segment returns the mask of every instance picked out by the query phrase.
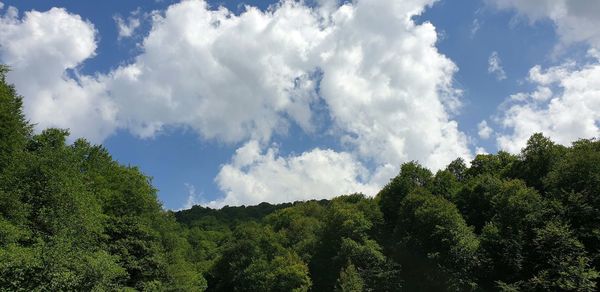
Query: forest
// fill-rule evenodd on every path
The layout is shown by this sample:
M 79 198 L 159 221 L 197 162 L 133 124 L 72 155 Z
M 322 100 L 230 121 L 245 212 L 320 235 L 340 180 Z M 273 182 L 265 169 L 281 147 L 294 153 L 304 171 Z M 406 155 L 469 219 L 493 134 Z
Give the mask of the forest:
M 359 193 L 342 195 L 333 199 L 222 208 L 218 210 L 198 206 L 178 212 L 166 210 L 161 206 L 151 180 L 139 168 L 118 164 L 102 145 L 93 145 L 81 138 L 70 144 L 68 130 L 48 129 L 36 135 L 23 113 L 22 99 L 5 78 L 8 68 L 0 66 L 0 291 L 598 291 L 600 263 L 600 140 L 578 140 L 568 147 L 557 144 L 540 134 L 534 134 L 518 155 L 502 152 L 477 156 L 470 163 L 458 158 L 442 170 L 433 172 L 414 161 L 403 164 L 399 173 L 373 198 Z

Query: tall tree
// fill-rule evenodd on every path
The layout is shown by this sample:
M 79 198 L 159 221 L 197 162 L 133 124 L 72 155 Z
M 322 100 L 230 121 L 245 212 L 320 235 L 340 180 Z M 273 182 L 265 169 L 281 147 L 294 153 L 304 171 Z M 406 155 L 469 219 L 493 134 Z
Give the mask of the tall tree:
M 393 178 L 377 195 L 379 202 L 386 224 L 393 226 L 396 222 L 397 218 L 398 209 L 404 197 L 411 193 L 414 190 L 418 188 L 429 187 L 432 182 L 432 175 L 431 171 L 423 167 L 416 162 L 409 162 L 402 165 L 399 175 Z
M 468 227 L 458 210 L 452 203 L 439 196 L 434 196 L 425 190 L 418 190 L 405 197 L 400 205 L 398 222 L 395 233 L 395 237 L 399 244 L 397 251 L 403 268 L 406 286 L 410 290 L 450 290 L 457 291 L 474 290 L 477 286 L 474 280 L 472 272 L 477 263 L 476 254 L 480 243 L 470 227 Z

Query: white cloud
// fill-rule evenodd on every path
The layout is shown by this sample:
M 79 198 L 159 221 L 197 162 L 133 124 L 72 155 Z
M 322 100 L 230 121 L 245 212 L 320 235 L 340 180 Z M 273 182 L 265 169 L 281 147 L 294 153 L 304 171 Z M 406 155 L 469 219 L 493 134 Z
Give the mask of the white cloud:
M 501 9 L 514 9 L 519 13 L 526 16 L 532 21 L 537 21 L 546 18 L 551 19 L 556 25 L 557 32 L 563 44 L 568 45 L 577 42 L 586 42 L 595 47 L 600 48 L 600 30 L 597 29 L 600 25 L 600 1 L 592 0 L 486 0 Z
M 473 38 L 477 33 L 480 29 L 481 27 L 481 23 L 479 19 L 478 18 L 474 18 L 472 23 L 470 32 L 471 34 L 471 38 Z
M 204 1 L 185 1 L 169 7 L 163 17 L 155 16 L 150 34 L 142 43 L 144 53 L 138 56 L 134 63 L 119 68 L 103 78 L 120 108 L 120 123 L 141 136 L 151 136 L 165 124 L 188 125 L 207 139 L 218 139 L 227 142 L 238 142 L 250 138 L 268 141 L 275 131 L 284 133 L 290 120 L 299 123 L 307 132 L 312 128 L 310 103 L 315 99 L 314 82 L 308 77 L 316 67 L 309 61 L 311 51 L 318 43 L 324 33 L 318 20 L 310 9 L 297 3 L 286 2 L 274 11 L 263 12 L 251 7 L 239 17 L 224 9 L 210 11 Z
M 237 150 L 231 162 L 222 167 L 216 179 L 217 184 L 226 194 L 225 198 L 207 203 L 210 207 L 221 207 L 225 205 L 256 204 L 263 202 L 279 203 L 300 200 L 331 198 L 343 194 L 358 192 L 373 195 L 378 191 L 378 185 L 363 182 L 369 179 L 369 171 L 365 168 L 348 153 L 339 153 L 329 149 L 314 149 L 295 156 L 280 156 L 277 149 L 272 147 L 263 152 L 257 141 L 252 140 Z
M 136 29 L 140 27 L 141 22 L 139 16 L 141 10 L 138 7 L 138 9 L 130 13 L 130 15 L 125 19 L 119 15 L 112 16 L 117 26 L 118 30 L 118 37 L 119 39 L 132 37 L 136 30 Z
M 498 143 L 500 148 L 513 152 L 518 152 L 525 144 L 530 135 L 536 132 L 542 132 L 557 142 L 565 145 L 580 138 L 590 138 L 600 136 L 600 61 L 579 68 L 570 62 L 561 66 L 557 66 L 544 70 L 537 65 L 529 71 L 529 81 L 539 87 L 535 91 L 528 93 L 519 93 L 523 98 L 510 100 L 502 114 L 501 121 L 502 125 L 510 130 L 509 132 L 498 136 Z
M 484 149 L 486 148 L 480 147 L 476 147 L 476 149 L 475 153 L 478 155 L 485 155 L 490 154 Z
M 456 92 L 452 87 L 452 77 L 457 68 L 451 61 L 437 51 L 435 46 L 437 35 L 432 23 L 417 25 L 410 18 L 422 10 L 427 2 L 405 1 L 359 1 L 354 5 L 341 6 L 332 17 L 334 28 L 324 44 L 321 67 L 324 71 L 324 77 L 321 83 L 321 93 L 328 105 L 335 124 L 346 134 L 341 139 L 356 150 L 360 156 L 374 159 L 378 163 L 391 163 L 397 166 L 400 162 L 415 159 L 432 168 L 441 167 L 457 156 L 469 156 L 465 137 L 457 128 L 457 124 L 448 118 L 448 112 L 453 110 Z
M 493 128 L 489 127 L 486 120 L 482 120 L 478 125 L 478 134 L 480 138 L 484 139 L 488 139 L 493 132 Z
M 74 134 L 101 140 L 117 128 L 124 128 L 142 137 L 151 137 L 167 125 L 190 127 L 205 139 L 235 143 L 252 140 L 266 146 L 275 133 L 285 134 L 291 122 L 296 123 L 307 133 L 325 129 L 341 140 L 346 152 L 316 149 L 298 156 L 277 157 L 271 148 L 249 167 L 239 169 L 233 164 L 224 166 L 218 179 L 221 189 L 240 204 L 253 199 L 248 190 L 282 191 L 272 177 L 258 176 L 266 169 L 275 169 L 304 178 L 302 159 L 314 159 L 331 166 L 318 165 L 325 169 L 337 170 L 342 167 L 351 167 L 332 192 L 326 186 L 318 192 L 334 195 L 355 187 L 385 183 L 403 161 L 416 160 L 433 169 L 441 168 L 457 157 L 470 158 L 467 139 L 450 116 L 460 108 L 460 92 L 453 87 L 452 78 L 457 69 L 451 60 L 439 53 L 436 47 L 437 33 L 432 23 L 416 24 L 412 19 L 435 0 L 362 0 L 337 6 L 335 1 L 323 0 L 318 8 L 310 8 L 301 2 L 285 1 L 265 12 L 251 7 L 237 16 L 223 8 L 211 10 L 204 1 L 192 0 L 171 5 L 165 12 L 153 14 L 150 32 L 140 45 L 142 52 L 133 61 L 103 75 L 67 77 L 65 70 L 76 67 L 95 53 L 94 26 L 63 10 L 30 13 L 59 22 L 45 28 L 57 27 L 60 22 L 75 19 L 91 32 L 77 30 L 62 34 L 61 42 L 43 45 L 35 36 L 60 39 L 48 31 L 41 34 L 24 32 L 3 36 L 2 43 L 17 43 L 16 39 L 31 44 L 33 53 L 39 52 L 45 56 L 29 67 L 14 62 L 19 69 L 12 73 L 18 89 L 28 99 L 28 115 L 43 126 L 56 125 L 73 129 Z M 61 96 L 61 116 L 51 116 L 37 95 Z M 71 50 L 73 40 L 80 40 L 90 48 L 74 59 L 61 60 L 61 55 L 72 56 L 77 50 Z M 31 79 L 28 74 L 40 74 L 39 80 L 49 83 L 45 86 L 27 86 Z M 359 177 L 361 163 L 375 165 L 376 171 Z M 43 75 L 35 71 L 48 63 L 57 63 L 53 71 Z M 27 15 L 23 20 L 8 17 L 4 22 L 22 24 L 30 21 Z M 248 188 L 250 178 L 260 183 L 261 188 Z M 68 102 L 80 99 L 87 103 L 70 107 Z M 59 90 L 59 84 L 70 84 L 69 90 Z M 289 179 L 290 188 L 302 179 Z M 317 123 L 331 118 L 331 126 Z M 326 113 L 312 109 L 323 105 Z M 2 60 L 14 58 L 3 52 Z
M 250 7 L 237 17 L 225 9 L 209 10 L 203 1 L 187 1 L 171 6 L 163 16 L 154 21 L 152 30 L 143 43 L 144 53 L 137 58 L 135 63 L 120 68 L 107 77 L 109 86 L 119 105 L 126 126 L 141 135 L 151 135 L 164 124 L 190 125 L 205 137 L 235 142 L 250 138 L 265 142 L 276 132 L 285 133 L 289 122 L 295 122 L 308 132 L 316 127 L 311 106 L 320 98 L 325 102 L 341 139 L 364 159 L 374 159 L 378 164 L 389 163 L 397 165 L 404 161 L 415 159 L 431 167 L 441 167 L 456 157 L 469 155 L 466 139 L 447 114 L 457 108 L 457 92 L 451 85 L 456 66 L 435 48 L 436 30 L 429 22 L 418 26 L 410 18 L 434 1 L 382 1 L 364 0 L 338 7 L 327 5 L 315 10 L 298 3 L 286 1 L 267 13 Z M 315 92 L 316 81 L 311 74 L 316 70 L 321 70 L 320 97 Z M 144 106 L 138 106 L 140 100 L 144 100 Z
M 92 77 L 79 75 L 76 68 L 85 60 L 94 56 L 96 47 L 94 25 L 83 20 L 77 15 L 70 14 L 63 9 L 54 8 L 44 13 L 34 11 L 26 12 L 22 19 L 18 19 L 18 12 L 14 7 L 10 7 L 8 12 L 0 18 L 0 60 L 10 66 L 12 71 L 8 75 L 9 82 L 14 83 L 20 94 L 25 96 L 24 105 L 26 116 L 35 123 L 38 130 L 50 127 L 70 128 L 74 136 L 85 136 L 93 141 L 100 142 L 115 129 L 114 121 L 116 112 L 114 104 L 106 98 L 104 84 L 100 83 Z
M 600 1 L 538 0 L 487 0 L 501 9 L 513 9 L 533 22 L 544 19 L 548 19 L 554 22 L 560 40 L 559 49 L 563 49 L 574 43 L 583 42 L 590 45 L 589 56 L 595 60 L 583 65 L 570 62 L 544 69 L 538 65 L 532 67 L 529 73 L 529 82 L 537 87 L 531 92 L 522 92 L 511 95 L 502 107 L 499 122 L 507 129 L 506 133 L 497 135 L 497 141 L 500 148 L 517 153 L 525 144 L 530 135 L 536 132 L 542 132 L 559 143 L 566 144 L 580 138 L 588 138 L 600 136 L 600 59 L 595 53 L 600 46 L 600 32 L 597 28 L 600 24 Z
M 600 60 L 600 49 L 592 48 L 588 50 L 588 54 L 589 56 L 598 60 Z
M 194 185 L 185 182 L 184 186 L 186 187 L 188 194 L 186 201 L 182 208 L 178 210 L 183 210 L 192 208 L 193 206 L 202 204 L 201 198 L 202 194 L 198 194 Z
M 0 2 L 0 9 L 3 9 L 4 7 L 4 3 Z
M 496 51 L 493 51 L 488 59 L 488 73 L 495 74 L 497 79 L 499 80 L 503 80 L 507 78 L 506 74 L 502 66 L 500 57 Z

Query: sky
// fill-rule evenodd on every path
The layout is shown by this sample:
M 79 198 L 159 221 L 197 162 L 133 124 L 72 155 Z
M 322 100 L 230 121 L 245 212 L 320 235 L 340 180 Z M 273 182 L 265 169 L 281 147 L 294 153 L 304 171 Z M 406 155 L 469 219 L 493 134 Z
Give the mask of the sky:
M 373 196 L 397 173 L 402 163 L 414 160 L 435 171 L 443 168 L 458 156 L 470 162 L 477 154 L 504 151 L 518 153 L 532 133 L 540 132 L 565 146 L 578 139 L 600 137 L 600 1 L 594 0 L 403 0 L 217 1 L 201 0 L 177 1 L 66 1 L 0 0 L 0 62 L 12 67 L 7 79 L 24 98 L 24 112 L 38 132 L 51 126 L 71 130 L 70 142 L 80 137 L 103 146 L 122 164 L 136 166 L 151 178 L 165 209 L 177 210 L 198 204 L 213 207 L 328 198 L 357 191 Z

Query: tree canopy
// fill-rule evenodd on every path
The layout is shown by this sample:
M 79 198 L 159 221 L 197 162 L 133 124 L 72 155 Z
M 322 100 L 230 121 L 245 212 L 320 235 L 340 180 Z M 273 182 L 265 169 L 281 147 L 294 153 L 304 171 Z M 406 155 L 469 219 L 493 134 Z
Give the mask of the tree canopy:
M 49 128 L 35 135 L 22 110 L 22 99 L 5 79 L 7 67 L 0 67 L 0 291 L 495 291 L 598 291 L 600 264 L 600 140 L 580 140 L 567 147 L 556 144 L 541 134 L 534 134 L 518 156 L 505 152 L 477 156 L 471 163 L 458 159 L 434 173 L 415 161 L 402 164 L 399 173 L 373 198 L 360 194 L 345 194 L 330 200 L 295 202 L 276 205 L 265 203 L 254 206 L 227 207 L 217 210 L 198 206 L 177 212 L 163 210 L 151 181 L 139 168 L 117 164 L 105 148 L 80 139 L 68 144 L 69 131 Z

